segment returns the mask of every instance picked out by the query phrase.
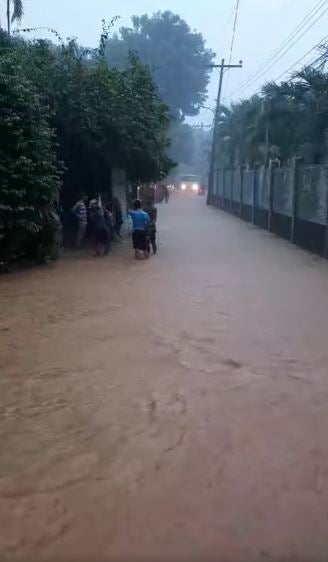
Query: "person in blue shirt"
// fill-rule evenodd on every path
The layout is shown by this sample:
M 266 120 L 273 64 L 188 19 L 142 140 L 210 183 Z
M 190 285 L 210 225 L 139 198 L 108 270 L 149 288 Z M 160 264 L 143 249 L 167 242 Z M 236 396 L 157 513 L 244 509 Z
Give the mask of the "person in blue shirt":
M 133 210 L 128 211 L 128 216 L 131 218 L 133 227 L 133 247 L 135 251 L 135 258 L 139 260 L 142 252 L 146 260 L 149 256 L 148 247 L 148 242 L 147 238 L 149 223 L 149 216 L 146 212 L 142 210 L 141 201 L 137 199 L 133 204 Z

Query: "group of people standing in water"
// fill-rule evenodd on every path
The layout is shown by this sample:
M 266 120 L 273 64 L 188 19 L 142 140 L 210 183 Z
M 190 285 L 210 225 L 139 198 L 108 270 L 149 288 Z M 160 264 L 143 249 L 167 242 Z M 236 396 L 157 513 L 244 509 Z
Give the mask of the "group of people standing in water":
M 82 196 L 72 209 L 76 224 L 76 238 L 75 240 L 76 248 L 79 249 L 87 236 L 94 242 L 95 251 L 98 256 L 103 252 L 106 256 L 110 250 L 112 241 L 116 238 L 121 240 L 121 230 L 123 223 L 123 216 L 122 209 L 119 199 L 115 198 L 110 203 L 103 204 L 100 197 L 97 199 L 93 199 L 89 202 L 85 196 Z
M 77 203 L 73 206 L 73 211 L 76 222 L 76 247 L 80 248 L 87 234 L 89 238 L 93 240 L 96 255 L 107 255 L 111 248 L 112 241 L 116 239 L 122 240 L 121 230 L 124 223 L 123 213 L 121 204 L 117 197 L 113 201 L 104 205 L 100 197 L 89 202 L 85 197 L 81 197 Z M 131 221 L 132 225 L 132 241 L 136 259 L 147 258 L 150 256 L 151 250 L 155 255 L 157 251 L 156 234 L 157 210 L 152 199 L 148 198 L 143 206 L 141 201 L 137 199 L 133 202 L 132 209 L 128 211 L 128 217 Z

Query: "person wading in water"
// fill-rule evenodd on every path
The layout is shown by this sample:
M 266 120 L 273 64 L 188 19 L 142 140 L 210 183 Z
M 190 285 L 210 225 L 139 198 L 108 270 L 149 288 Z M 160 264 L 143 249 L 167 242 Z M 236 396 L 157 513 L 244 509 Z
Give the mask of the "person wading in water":
M 148 214 L 142 210 L 141 201 L 137 199 L 133 204 L 133 210 L 128 211 L 128 216 L 131 218 L 133 227 L 133 247 L 135 251 L 135 258 L 140 259 L 142 253 L 145 259 L 149 257 L 147 236 L 149 224 L 150 223 Z
M 110 250 L 111 241 L 110 236 L 110 231 L 108 225 L 109 216 L 107 210 L 103 206 L 99 197 L 98 201 L 95 199 L 91 201 L 90 206 L 90 218 L 92 226 L 94 238 L 95 247 L 95 251 L 97 256 L 101 255 L 101 251 L 103 250 L 104 256 L 108 254 Z
M 149 216 L 149 220 L 148 235 L 147 240 L 148 244 L 147 248 L 149 254 L 151 247 L 154 255 L 157 253 L 156 231 L 157 215 L 157 210 L 155 206 L 152 198 L 149 198 L 146 203 L 144 210 Z

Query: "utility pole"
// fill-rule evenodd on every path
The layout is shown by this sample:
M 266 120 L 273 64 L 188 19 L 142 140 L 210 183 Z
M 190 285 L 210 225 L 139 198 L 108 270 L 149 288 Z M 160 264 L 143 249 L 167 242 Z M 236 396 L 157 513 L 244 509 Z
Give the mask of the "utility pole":
M 213 188 L 215 165 L 216 150 L 218 135 L 219 120 L 220 116 L 221 100 L 223 84 L 224 74 L 224 70 L 229 69 L 242 68 L 243 65 L 241 60 L 238 65 L 225 64 L 225 59 L 223 58 L 220 65 L 209 65 L 210 68 L 220 68 L 220 75 L 218 92 L 216 108 L 214 121 L 212 150 L 210 168 L 209 181 L 207 203 L 210 204 L 211 202 L 211 197 L 213 193 Z
M 9 36 L 11 33 L 11 13 L 10 6 L 11 8 L 10 1 L 10 0 L 7 0 L 7 31 Z

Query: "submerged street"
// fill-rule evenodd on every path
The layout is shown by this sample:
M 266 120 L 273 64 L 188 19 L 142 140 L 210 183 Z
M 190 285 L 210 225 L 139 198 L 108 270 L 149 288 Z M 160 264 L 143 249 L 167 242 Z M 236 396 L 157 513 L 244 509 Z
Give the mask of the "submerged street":
M 147 560 L 294 561 L 327 559 L 328 514 L 328 376 L 328 263 L 225 213 L 206 207 L 204 198 L 177 194 L 168 205 L 159 205 L 159 254 L 148 261 L 134 262 L 129 242 L 115 246 L 113 254 L 101 260 L 87 253 L 63 258 L 58 264 L 1 277 L 0 372 L 0 559 L 5 560 Z

